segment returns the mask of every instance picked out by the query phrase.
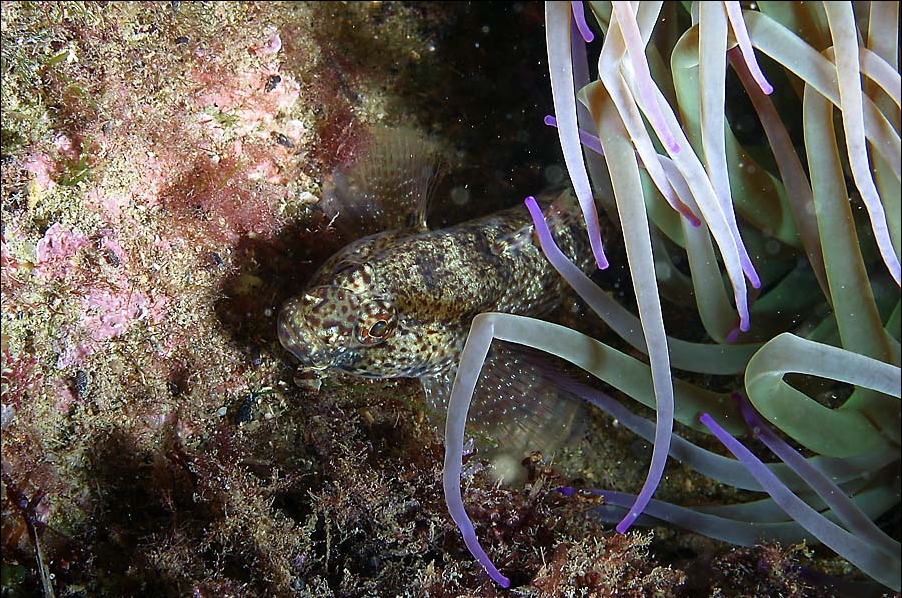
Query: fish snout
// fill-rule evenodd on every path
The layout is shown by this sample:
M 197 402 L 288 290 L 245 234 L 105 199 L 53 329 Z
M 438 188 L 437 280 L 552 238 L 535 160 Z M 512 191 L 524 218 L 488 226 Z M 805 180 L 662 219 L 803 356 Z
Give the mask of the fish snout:
M 337 366 L 347 351 L 353 333 L 360 301 L 354 293 L 342 288 L 331 286 L 324 286 L 311 289 L 299 296 L 291 299 L 284 304 L 278 318 L 278 335 L 282 345 L 299 359 L 304 367 L 316 370 L 322 370 Z
M 302 367 L 313 369 L 326 369 L 329 365 L 329 352 L 316 335 L 310 329 L 306 321 L 304 305 L 302 299 L 295 297 L 286 302 L 279 313 L 277 327 L 279 340 L 282 346 L 296 357 L 301 363 Z

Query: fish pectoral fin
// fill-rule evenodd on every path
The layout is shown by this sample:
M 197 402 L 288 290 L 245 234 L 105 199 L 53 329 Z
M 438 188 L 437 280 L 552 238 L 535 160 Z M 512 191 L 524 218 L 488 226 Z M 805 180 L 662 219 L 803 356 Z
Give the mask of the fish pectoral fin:
M 538 452 L 547 457 L 575 443 L 581 437 L 584 430 L 585 404 L 569 391 L 554 382 L 553 367 L 545 355 L 517 346 L 495 340 L 482 369 L 469 409 L 466 429 L 467 437 L 475 439 L 476 448 L 497 463 L 500 458 L 518 464 L 533 453 Z M 426 393 L 428 411 L 439 428 L 443 427 L 456 371 L 451 369 L 448 373 L 421 379 Z M 508 474 L 498 474 L 509 480 Z
M 549 457 L 578 439 L 584 430 L 584 403 L 556 384 L 550 376 L 551 366 L 542 354 L 495 340 L 483 367 L 470 410 L 469 422 L 479 422 L 478 428 L 493 441 L 493 452 L 502 452 L 519 460 L 535 452 L 541 452 L 544 456 Z
M 425 393 L 426 403 L 426 412 L 430 419 L 436 426 L 439 431 L 443 430 L 454 377 L 456 369 L 435 375 L 425 376 L 420 378 Z

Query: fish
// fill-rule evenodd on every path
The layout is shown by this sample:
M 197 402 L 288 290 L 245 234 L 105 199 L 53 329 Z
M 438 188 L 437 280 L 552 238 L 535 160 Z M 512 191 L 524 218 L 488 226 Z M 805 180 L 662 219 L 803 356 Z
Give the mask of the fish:
M 354 162 L 336 172 L 327 202 L 340 218 L 342 208 L 352 208 L 365 220 L 393 220 L 397 226 L 354 240 L 326 261 L 311 278 L 302 293 L 287 300 L 278 316 L 278 337 L 283 347 L 297 358 L 300 370 L 323 375 L 334 370 L 370 379 L 417 378 L 422 383 L 428 412 L 441 429 L 457 366 L 474 315 L 491 311 L 535 317 L 545 316 L 561 304 L 567 285 L 542 254 L 528 210 L 523 205 L 433 231 L 425 222 L 439 161 L 436 149 L 409 131 L 379 130 Z M 580 432 L 584 405 L 550 382 L 540 358 L 521 347 L 495 340 L 482 371 L 469 413 L 476 440 L 497 462 L 517 460 L 536 451 L 547 456 L 570 442 Z M 550 229 L 562 251 L 588 273 L 595 267 L 581 212 L 571 190 L 566 189 L 542 200 Z

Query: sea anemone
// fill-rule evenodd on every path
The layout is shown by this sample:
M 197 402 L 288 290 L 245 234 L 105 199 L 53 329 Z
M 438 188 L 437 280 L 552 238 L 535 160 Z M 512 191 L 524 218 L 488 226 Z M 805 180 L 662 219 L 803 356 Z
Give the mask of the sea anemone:
M 599 515 L 616 520 L 622 534 L 641 516 L 672 522 L 702 534 L 744 546 L 767 540 L 822 542 L 883 586 L 900 591 L 900 545 L 872 522 L 900 503 L 900 144 L 899 3 L 775 2 L 744 10 L 738 2 L 663 3 L 586 3 L 602 38 L 594 81 L 589 76 L 587 45 L 594 38 L 579 2 L 547 2 L 546 37 L 555 115 L 545 121 L 557 126 L 570 180 L 583 208 L 598 266 L 606 268 L 596 204 L 619 226 L 638 309 L 635 315 L 558 252 L 533 199 L 527 199 L 545 255 L 572 287 L 633 352 L 647 354 L 647 363 L 615 348 L 611 344 L 557 324 L 507 314 L 487 313 L 475 317 L 459 367 L 447 416 L 444 488 L 449 509 L 471 552 L 500 586 L 510 585 L 479 544 L 460 495 L 462 450 L 468 405 L 493 338 L 538 348 L 575 364 L 627 397 L 655 410 L 654 423 L 634 414 L 623 404 L 580 383 L 559 382 L 655 444 L 647 479 L 637 496 L 599 490 L 606 502 Z M 692 508 L 652 500 L 669 456 L 724 484 L 768 494 L 754 502 Z M 685 339 L 667 335 L 662 298 L 670 308 L 692 313 L 704 330 Z M 720 440 L 737 459 L 716 455 L 673 434 L 674 420 Z M 778 462 L 765 464 L 735 438 L 750 432 L 777 456 Z M 738 392 L 721 392 L 703 381 L 716 375 Z

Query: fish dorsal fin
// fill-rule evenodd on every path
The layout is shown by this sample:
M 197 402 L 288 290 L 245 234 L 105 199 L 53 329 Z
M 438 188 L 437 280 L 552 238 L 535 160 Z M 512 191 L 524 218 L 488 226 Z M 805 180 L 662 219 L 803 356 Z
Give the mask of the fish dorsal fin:
M 413 233 L 427 230 L 426 217 L 432 193 L 439 174 L 440 153 L 438 144 L 412 128 L 392 128 L 377 126 L 369 129 L 350 162 L 338 166 L 324 187 L 323 208 L 327 215 L 335 218 L 336 225 L 347 230 L 356 236 L 363 236 L 387 230 L 410 229 Z

